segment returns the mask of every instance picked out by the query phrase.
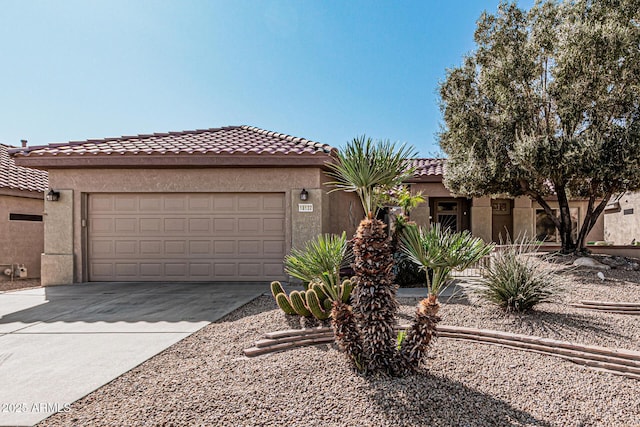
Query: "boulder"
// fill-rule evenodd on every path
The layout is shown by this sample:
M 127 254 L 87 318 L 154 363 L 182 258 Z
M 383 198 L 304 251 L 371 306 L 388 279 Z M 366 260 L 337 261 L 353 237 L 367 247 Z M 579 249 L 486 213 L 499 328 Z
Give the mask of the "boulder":
M 581 257 L 576 259 L 573 263 L 574 266 L 584 267 L 597 269 L 602 270 L 610 270 L 611 268 L 610 266 L 601 263 L 592 258 L 588 257 Z

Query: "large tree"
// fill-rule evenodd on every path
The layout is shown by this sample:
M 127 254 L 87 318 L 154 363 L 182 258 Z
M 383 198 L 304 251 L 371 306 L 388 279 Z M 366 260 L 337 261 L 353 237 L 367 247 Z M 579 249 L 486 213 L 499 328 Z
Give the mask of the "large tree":
M 440 90 L 444 125 L 440 135 L 440 146 L 448 156 L 445 184 L 455 194 L 470 196 L 505 195 L 514 197 L 525 195 L 538 202 L 559 230 L 563 251 L 567 253 L 583 249 L 586 237 L 613 194 L 640 189 L 640 2 L 636 0 L 574 0 L 561 3 L 553 1 L 539 2 L 529 11 L 519 9 L 515 4 L 501 3 L 496 14 L 481 14 L 475 34 L 476 50 L 464 59 L 463 65 L 449 70 Z M 572 198 L 589 200 L 577 240 L 573 237 L 569 202 Z M 557 217 L 548 202 L 550 198 L 557 198 L 560 210 Z

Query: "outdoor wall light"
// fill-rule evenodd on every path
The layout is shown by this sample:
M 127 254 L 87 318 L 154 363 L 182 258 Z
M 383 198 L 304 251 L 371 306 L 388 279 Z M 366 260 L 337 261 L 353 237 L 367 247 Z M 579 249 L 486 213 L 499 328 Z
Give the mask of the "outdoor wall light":
M 299 196 L 301 201 L 305 201 L 309 199 L 308 198 L 309 195 L 306 189 L 303 188 Z
M 48 193 L 46 195 L 46 200 L 54 202 L 59 200 L 60 194 L 60 192 L 50 189 Z

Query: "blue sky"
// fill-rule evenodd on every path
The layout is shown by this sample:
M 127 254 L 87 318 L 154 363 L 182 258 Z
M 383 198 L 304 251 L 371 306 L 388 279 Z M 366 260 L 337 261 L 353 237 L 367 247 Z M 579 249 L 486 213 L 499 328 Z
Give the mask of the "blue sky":
M 30 145 L 126 135 L 246 124 L 339 146 L 358 135 L 411 143 L 424 157 L 438 152 L 436 133 L 441 121 L 437 91 L 448 67 L 460 65 L 464 54 L 474 49 L 473 36 L 476 21 L 484 9 L 494 13 L 500 0 L 343 1 L 271 0 L 196 1 L 92 0 L 1 0 L 0 5 L 0 101 L 0 143 L 19 145 L 19 139 L 28 139 Z M 529 8 L 534 0 L 520 0 L 519 5 Z

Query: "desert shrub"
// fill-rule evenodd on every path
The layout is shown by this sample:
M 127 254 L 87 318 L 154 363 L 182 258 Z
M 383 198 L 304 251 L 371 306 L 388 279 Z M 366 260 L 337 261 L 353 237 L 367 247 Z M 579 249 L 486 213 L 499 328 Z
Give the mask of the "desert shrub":
M 401 287 L 411 288 L 412 287 L 427 287 L 427 280 L 424 272 L 421 267 L 410 260 L 407 255 L 400 251 L 399 251 L 394 254 L 395 263 L 394 264 L 395 282 Z M 429 272 L 430 276 L 433 277 L 433 273 L 430 269 Z
M 548 254 L 544 255 L 535 253 L 540 246 L 531 241 L 520 240 L 493 254 L 490 264 L 485 271 L 483 287 L 478 291 L 482 298 L 508 312 L 525 312 L 530 310 L 538 304 L 556 300 L 560 291 L 560 287 L 558 279 L 559 269 L 546 262 L 554 255 Z

